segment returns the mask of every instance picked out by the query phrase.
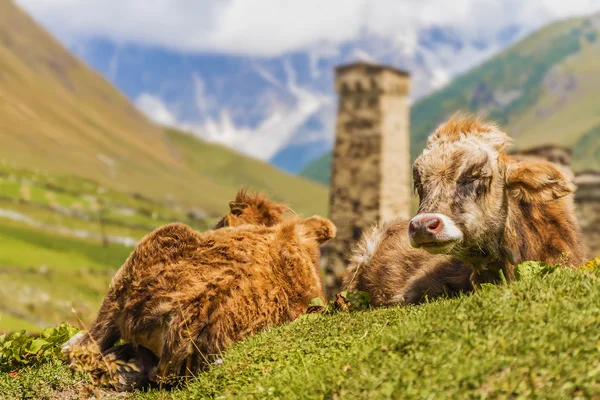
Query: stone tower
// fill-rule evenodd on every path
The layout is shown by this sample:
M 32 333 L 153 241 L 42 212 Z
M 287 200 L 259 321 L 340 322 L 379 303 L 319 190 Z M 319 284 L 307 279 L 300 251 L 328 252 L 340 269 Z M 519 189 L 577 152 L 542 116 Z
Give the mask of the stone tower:
M 600 257 L 600 170 L 587 170 L 577 174 L 574 181 L 577 187 L 577 191 L 575 195 L 577 206 L 577 215 L 583 234 L 589 258 Z
M 410 190 L 409 107 L 410 74 L 389 67 L 360 62 L 338 67 L 335 71 L 335 87 L 339 96 L 335 146 L 333 152 L 330 197 L 330 217 L 337 227 L 337 236 L 327 247 L 324 258 L 327 276 L 325 283 L 327 295 L 330 299 L 339 289 L 354 242 L 360 238 L 362 232 L 380 221 L 398 217 L 409 218 L 411 194 Z

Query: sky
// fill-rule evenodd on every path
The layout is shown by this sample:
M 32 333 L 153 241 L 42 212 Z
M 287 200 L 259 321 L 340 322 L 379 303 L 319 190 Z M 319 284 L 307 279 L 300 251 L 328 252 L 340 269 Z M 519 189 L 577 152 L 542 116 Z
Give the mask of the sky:
M 468 38 L 480 38 L 495 35 L 508 24 L 517 24 L 523 28 L 525 33 L 557 19 L 600 12 L 600 0 L 15 0 L 64 42 L 71 44 L 85 38 L 102 37 L 121 43 L 132 43 L 187 52 L 213 52 L 259 56 L 275 56 L 321 44 L 338 44 L 352 39 L 365 31 L 390 37 L 401 37 L 431 24 L 453 27 Z

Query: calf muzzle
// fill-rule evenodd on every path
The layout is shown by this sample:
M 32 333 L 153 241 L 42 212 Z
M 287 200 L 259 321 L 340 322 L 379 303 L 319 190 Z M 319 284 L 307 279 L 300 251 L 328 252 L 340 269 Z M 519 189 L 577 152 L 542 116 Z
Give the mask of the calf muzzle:
M 457 242 L 463 239 L 463 235 L 461 231 L 450 218 L 442 214 L 419 214 L 410 221 L 408 232 L 410 240 L 412 246 L 418 248 L 423 248 L 429 251 L 437 253 L 442 252 L 449 247 L 451 247 Z

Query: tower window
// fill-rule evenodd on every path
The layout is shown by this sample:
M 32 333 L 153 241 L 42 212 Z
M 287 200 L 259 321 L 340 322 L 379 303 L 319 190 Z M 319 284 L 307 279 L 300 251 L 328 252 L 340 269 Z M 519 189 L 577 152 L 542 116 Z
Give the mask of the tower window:
M 377 90 L 378 89 L 378 85 L 376 80 L 373 78 L 371 78 L 371 87 L 373 90 Z
M 348 84 L 344 82 L 341 86 L 341 94 L 344 95 L 348 94 L 350 90 Z

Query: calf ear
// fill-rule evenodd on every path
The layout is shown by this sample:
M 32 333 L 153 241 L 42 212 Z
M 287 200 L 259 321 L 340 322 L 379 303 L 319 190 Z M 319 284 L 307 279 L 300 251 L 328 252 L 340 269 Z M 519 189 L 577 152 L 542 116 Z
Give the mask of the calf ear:
M 575 191 L 575 186 L 556 166 L 549 162 L 521 162 L 512 164 L 507 167 L 506 182 L 508 188 L 513 196 L 520 200 L 530 202 L 544 202 L 559 199 L 568 195 Z
M 249 206 L 245 203 L 230 201 L 229 204 L 231 214 L 238 216 L 242 214 L 244 209 L 248 207 Z
M 336 233 L 336 228 L 334 224 L 328 219 L 317 216 L 315 216 L 303 220 L 299 223 L 307 228 L 311 235 L 315 235 L 320 245 L 335 237 Z

